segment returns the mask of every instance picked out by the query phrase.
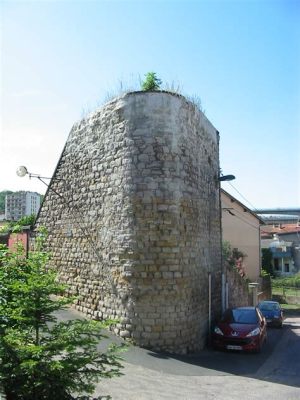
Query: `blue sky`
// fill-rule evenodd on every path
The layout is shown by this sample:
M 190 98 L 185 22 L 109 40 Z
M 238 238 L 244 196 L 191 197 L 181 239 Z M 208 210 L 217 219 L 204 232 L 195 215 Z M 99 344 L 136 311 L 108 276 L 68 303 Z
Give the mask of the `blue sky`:
M 165 84 L 180 86 L 182 93 L 200 98 L 207 117 L 220 132 L 220 162 L 224 174 L 234 174 L 236 179 L 232 184 L 242 194 L 243 199 L 229 183 L 223 183 L 222 187 L 250 207 L 277 207 L 300 206 L 300 2 L 296 0 L 250 1 L 162 1 L 12 1 L 1 1 L 1 110 L 0 189 L 45 191 L 39 181 L 18 178 L 15 173 L 17 166 L 26 165 L 30 171 L 51 177 L 73 123 L 80 119 L 88 110 L 94 110 L 110 95 L 118 92 L 121 83 L 127 88 L 139 88 L 139 80 L 147 71 L 155 71 Z

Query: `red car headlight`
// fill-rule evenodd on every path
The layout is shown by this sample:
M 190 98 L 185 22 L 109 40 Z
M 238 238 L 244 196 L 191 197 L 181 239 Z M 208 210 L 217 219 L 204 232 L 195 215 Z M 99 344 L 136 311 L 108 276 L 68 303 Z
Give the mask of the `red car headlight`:
M 256 328 L 250 332 L 245 336 L 250 337 L 259 335 L 260 331 L 260 329 L 258 328 Z
M 220 328 L 216 326 L 214 329 L 214 333 L 219 334 L 217 335 L 222 335 L 223 336 L 224 335 Z

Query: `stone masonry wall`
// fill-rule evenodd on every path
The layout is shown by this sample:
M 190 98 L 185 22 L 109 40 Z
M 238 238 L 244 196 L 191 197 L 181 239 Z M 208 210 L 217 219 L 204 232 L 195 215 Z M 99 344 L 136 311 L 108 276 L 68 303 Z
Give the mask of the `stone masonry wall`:
M 228 286 L 228 307 L 241 307 L 245 306 L 252 305 L 252 293 L 249 289 L 248 281 L 243 278 L 235 268 L 227 263 L 225 263 L 226 273 L 226 278 Z
M 212 273 L 212 318 L 221 311 L 221 278 L 219 185 L 217 180 L 219 168 L 218 133 L 204 115 L 191 103 L 181 96 L 165 92 L 133 92 L 114 100 L 73 126 L 41 208 L 37 224 L 47 226 L 49 233 L 49 248 L 52 254 L 51 266 L 59 271 L 60 280 L 69 284 L 70 293 L 80 295 L 76 308 L 97 319 L 108 318 L 116 319 L 115 333 L 123 337 L 131 337 L 138 345 L 178 353 L 200 350 L 205 344 L 208 326 L 208 274 Z

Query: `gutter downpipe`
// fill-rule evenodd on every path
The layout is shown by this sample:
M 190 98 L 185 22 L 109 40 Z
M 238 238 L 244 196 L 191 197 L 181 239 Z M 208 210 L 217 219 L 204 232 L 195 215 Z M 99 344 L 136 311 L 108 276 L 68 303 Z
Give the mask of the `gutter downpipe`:
M 211 272 L 209 272 L 208 277 L 208 320 L 209 338 L 209 345 L 211 341 L 211 307 L 211 273 Z
M 226 271 L 224 267 L 223 252 L 223 243 L 222 222 L 222 211 L 221 190 L 221 184 L 220 180 L 218 180 L 219 200 L 219 218 L 220 240 L 220 251 L 221 273 L 221 313 L 222 315 L 225 310 L 227 301 L 226 300 L 226 280 L 227 282 L 226 275 Z M 219 150 L 220 135 L 219 131 L 217 131 L 218 147 Z M 219 167 L 219 172 L 220 170 L 220 165 Z
M 220 213 L 219 211 L 220 219 L 220 252 L 221 272 L 221 314 L 222 312 L 222 315 L 226 308 L 226 280 L 227 282 L 226 272 L 224 264 L 223 255 L 223 240 L 222 219 L 222 212 L 221 191 L 221 185 L 219 181 L 219 203 Z

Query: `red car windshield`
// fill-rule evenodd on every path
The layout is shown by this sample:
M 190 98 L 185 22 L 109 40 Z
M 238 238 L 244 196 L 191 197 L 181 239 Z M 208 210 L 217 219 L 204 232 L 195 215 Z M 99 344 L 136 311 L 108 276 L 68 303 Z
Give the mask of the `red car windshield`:
M 256 310 L 250 309 L 233 309 L 225 311 L 221 322 L 230 323 L 250 324 L 254 324 L 258 323 L 258 316 L 256 312 Z

